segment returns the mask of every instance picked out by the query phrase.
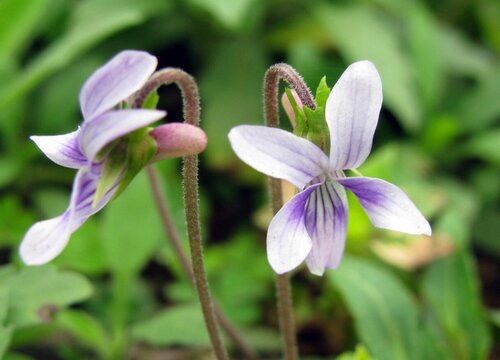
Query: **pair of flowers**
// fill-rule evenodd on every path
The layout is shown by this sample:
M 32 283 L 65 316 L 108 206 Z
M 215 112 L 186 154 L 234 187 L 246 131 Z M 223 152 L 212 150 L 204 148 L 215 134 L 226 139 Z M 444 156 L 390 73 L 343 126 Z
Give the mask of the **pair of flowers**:
M 337 268 L 343 253 L 347 224 L 347 204 L 346 189 L 354 192 L 374 226 L 410 233 L 431 235 L 429 224 L 405 194 L 396 186 L 379 179 L 363 177 L 345 177 L 344 170 L 357 168 L 364 162 L 371 150 L 372 141 L 382 103 L 382 88 L 380 78 L 373 64 L 366 60 L 353 64 L 346 70 L 332 90 L 326 102 L 325 115 L 330 134 L 330 156 L 312 142 L 282 130 L 260 126 L 239 126 L 232 129 L 229 138 L 235 153 L 245 162 L 264 174 L 291 182 L 299 191 L 274 217 L 269 227 L 267 237 L 267 253 L 270 264 L 277 273 L 288 272 L 305 260 L 311 272 L 320 276 L 326 268 Z M 88 217 L 98 211 L 124 188 L 131 177 L 144 166 L 158 159 L 198 153 L 204 149 L 207 140 L 198 128 L 180 124 L 167 124 L 145 132 L 140 130 L 165 116 L 163 111 L 138 109 L 118 110 L 118 106 L 142 87 L 156 67 L 156 59 L 145 52 L 126 51 L 119 54 L 92 75 L 81 89 L 80 101 L 84 122 L 80 129 L 67 135 L 31 137 L 49 158 L 60 165 L 79 169 L 75 179 L 69 207 L 61 216 L 34 224 L 28 231 L 21 245 L 21 256 L 27 264 L 41 264 L 49 261 L 62 251 L 72 233 L 82 225 Z M 145 160 L 131 169 L 137 151 Z M 129 135 L 139 133 L 141 141 L 130 141 L 138 137 Z

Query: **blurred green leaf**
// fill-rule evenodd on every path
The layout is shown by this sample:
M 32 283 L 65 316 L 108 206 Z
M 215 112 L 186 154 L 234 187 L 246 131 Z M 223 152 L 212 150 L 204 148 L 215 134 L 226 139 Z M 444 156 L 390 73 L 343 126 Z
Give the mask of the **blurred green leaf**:
M 498 94 L 500 94 L 500 68 L 486 72 L 479 80 L 476 86 L 467 92 L 460 98 L 456 102 L 451 110 L 460 123 L 463 132 L 474 132 L 484 129 L 490 125 L 494 124 L 499 119 L 500 113 L 500 103 L 498 100 Z
M 43 308 L 49 306 L 55 306 L 55 310 L 62 308 L 70 304 L 81 301 L 89 297 L 92 293 L 92 287 L 88 280 L 79 274 L 57 270 L 54 266 L 47 265 L 36 267 L 24 268 L 16 272 L 12 272 L 5 282 L 9 288 L 10 295 L 9 296 L 10 301 L 7 319 L 7 323 L 17 326 L 25 326 L 35 324 L 41 322 Z
M 8 89 L 0 93 L 0 106 L 5 106 L 29 92 L 41 82 L 54 73 L 65 66 L 89 49 L 108 37 L 124 29 L 144 22 L 153 12 L 157 8 L 151 7 L 152 3 L 160 5 L 164 3 L 154 0 L 140 2 L 127 0 L 114 1 L 88 0 L 79 3 L 72 19 L 70 28 L 63 36 L 43 51 L 40 55 L 30 62 L 27 67 Z
M 210 275 L 210 280 L 213 291 L 221 306 L 225 311 L 228 317 L 241 324 L 248 324 L 255 323 L 261 316 L 261 310 L 258 304 L 265 296 L 267 290 L 271 283 L 273 278 L 267 262 L 263 245 L 258 240 L 254 233 L 248 231 L 236 234 L 229 242 L 219 246 L 212 246 L 206 250 L 206 261 L 207 271 Z
M 4 326 L 0 325 L 0 358 L 5 358 L 3 357 L 9 346 L 11 339 L 13 331 L 13 327 L 11 326 Z
M 389 272 L 364 259 L 349 257 L 344 257 L 341 266 L 334 272 L 328 272 L 329 278 L 342 294 L 355 319 L 357 332 L 361 340 L 368 348 L 376 359 L 422 359 L 439 358 L 439 354 L 433 339 L 428 338 L 419 323 L 419 315 L 417 306 L 406 288 Z
M 0 198 L 0 247 L 9 244 L 17 244 L 29 227 L 34 221 L 33 215 L 26 211 L 21 204 L 19 199 L 12 195 Z
M 109 266 L 113 271 L 125 275 L 132 275 L 141 269 L 159 247 L 162 236 L 162 230 L 160 222 L 148 183 L 145 172 L 140 172 L 124 192 L 106 208 L 101 228 L 104 248 Z
M 221 23 L 221 24 L 229 29 L 235 30 L 241 27 L 248 18 L 250 14 L 255 15 L 255 9 L 257 1 L 255 0 L 234 0 L 230 1 L 218 0 L 189 0 L 193 5 L 204 10 L 210 14 Z
M 335 359 L 340 360 L 370 360 L 372 359 L 370 355 L 366 349 L 363 345 L 360 345 L 356 346 L 355 352 L 343 353 Z
M 162 311 L 150 319 L 136 324 L 132 326 L 132 335 L 134 339 L 146 342 L 151 345 L 155 346 L 182 345 L 186 346 L 201 345 L 209 345 L 210 343 L 203 317 L 199 304 L 192 304 L 172 307 Z
M 101 324 L 94 318 L 83 311 L 67 309 L 57 314 L 55 321 L 59 326 L 67 331 L 77 338 L 81 343 L 100 354 L 101 358 L 107 358 L 109 340 L 107 335 Z
M 47 2 L 44 0 L 4 0 L 0 2 L 0 58 L 17 56 L 19 51 L 26 45 L 26 40 L 30 37 L 44 12 L 43 10 Z
M 59 134 L 74 131 L 80 122 L 81 117 L 78 104 L 78 97 L 80 89 L 89 75 L 98 67 L 102 65 L 101 60 L 94 57 L 84 57 L 83 59 L 58 72 L 55 76 L 46 81 L 37 93 L 34 105 L 35 105 L 35 112 L 31 129 L 36 134 Z
M 445 71 L 450 74 L 466 76 L 481 77 L 494 68 L 495 60 L 491 53 L 486 49 L 466 38 L 464 34 L 457 29 L 440 24 L 441 49 L 440 50 L 443 56 L 443 61 L 446 65 Z
M 401 51 L 400 39 L 389 23 L 376 9 L 368 6 L 353 5 L 339 6 L 331 4 L 318 6 L 315 10 L 315 14 L 331 38 L 332 45 L 338 48 L 345 59 L 349 62 L 367 59 L 375 63 L 381 75 L 384 92 L 384 103 L 395 112 L 405 129 L 409 131 L 417 131 L 421 126 L 422 116 L 416 94 L 416 86 L 410 64 L 405 53 Z
M 485 160 L 490 161 L 498 166 L 500 163 L 500 128 L 488 130 L 474 136 L 470 141 L 465 144 L 464 152 L 469 155 L 476 156 Z
M 473 264 L 469 254 L 463 250 L 453 255 L 433 263 L 425 270 L 422 280 L 422 292 L 425 300 L 432 309 L 432 313 L 441 327 L 445 342 L 453 359 L 486 359 L 491 341 L 490 333 L 486 323 L 485 315 L 480 303 L 480 297 L 479 286 Z
M 442 53 L 439 50 L 441 45 L 439 41 L 440 37 L 439 28 L 432 13 L 429 12 L 421 2 L 412 2 L 411 10 L 407 10 L 408 42 L 416 75 L 416 79 L 419 85 L 422 102 L 426 109 L 426 114 L 432 113 L 437 104 L 441 103 L 441 98 L 444 82 L 444 77 Z
M 214 49 L 214 56 L 201 78 L 200 85 L 203 102 L 201 115 L 202 121 L 201 125 L 205 130 L 210 140 L 205 152 L 207 161 L 214 167 L 225 167 L 237 159 L 230 147 L 227 135 L 232 127 L 242 124 L 263 124 L 262 101 L 262 83 L 265 71 L 266 62 L 262 47 L 255 41 L 224 41 Z
M 58 266 L 76 271 L 88 275 L 98 275 L 104 273 L 108 268 L 107 256 L 104 250 L 104 242 L 97 219 L 91 217 L 79 230 L 72 234 L 70 241 L 62 253 L 54 261 Z

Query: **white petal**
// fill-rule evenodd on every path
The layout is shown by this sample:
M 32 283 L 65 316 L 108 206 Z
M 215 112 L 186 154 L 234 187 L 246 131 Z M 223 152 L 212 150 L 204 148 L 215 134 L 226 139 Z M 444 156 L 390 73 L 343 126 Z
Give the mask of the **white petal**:
M 68 242 L 71 234 L 69 226 L 70 226 L 69 213 L 66 213 L 58 217 L 35 223 L 27 232 L 24 237 L 20 246 L 20 255 L 22 260 L 28 265 L 39 265 L 47 263 L 61 253 Z
M 228 135 L 233 149 L 239 158 L 255 169 L 267 175 L 277 178 L 286 180 L 290 182 L 298 188 L 301 189 L 313 179 L 328 169 L 328 158 L 317 146 L 305 139 L 296 136 L 284 130 L 262 126 L 241 125 L 232 129 Z
M 346 192 L 339 184 L 332 182 L 326 182 L 315 190 L 310 196 L 306 208 L 305 222 L 308 233 L 312 240 L 312 248 L 306 260 L 309 270 L 316 275 L 323 275 L 325 268 L 337 268 L 343 254 L 346 240 L 347 218 L 347 212 L 348 208 Z
M 80 93 L 80 104 L 83 116 L 86 121 L 91 120 L 102 113 L 111 109 L 140 89 L 155 70 L 157 63 L 157 58 L 143 51 L 135 51 L 128 50 L 119 53 L 103 66 L 93 73 L 91 77 L 86 81 Z
M 110 111 L 103 114 L 91 121 L 84 123 L 82 127 L 79 141 L 82 150 L 85 154 L 89 161 L 93 161 L 99 152 L 107 145 L 113 141 L 127 134 L 151 124 L 165 116 L 165 112 L 154 110 L 122 110 L 120 111 Z
M 30 137 L 42 151 L 46 156 L 57 164 L 66 167 L 79 169 L 87 164 L 87 160 L 80 150 L 78 139 L 79 130 L 63 135 L 47 136 L 32 136 Z
M 28 230 L 22 241 L 20 248 L 20 254 L 23 261 L 28 265 L 39 265 L 44 264 L 50 261 L 60 254 L 69 241 L 71 234 L 75 231 L 93 214 L 100 210 L 112 197 L 116 191 L 117 186 L 113 187 L 101 200 L 94 208 L 93 201 L 98 179 L 98 177 L 90 172 L 87 168 L 79 170 L 74 181 L 70 204 L 67 210 L 61 216 L 36 223 Z
M 372 223 L 376 227 L 398 231 L 410 234 L 418 234 L 431 235 L 431 229 L 429 224 L 412 202 L 402 190 L 396 186 L 383 180 L 379 179 L 363 177 L 354 177 L 336 180 L 342 185 L 353 192 L 357 197 Z
M 330 169 L 335 170 L 356 168 L 364 162 L 371 150 L 373 137 L 382 103 L 382 86 L 380 77 L 374 65 L 368 61 L 360 61 L 349 66 L 336 83 L 329 96 L 326 104 L 325 115 L 330 131 L 331 146 L 330 151 Z
M 269 263 L 276 273 L 281 274 L 290 271 L 299 265 L 306 257 L 311 249 L 312 243 L 306 229 L 304 221 L 305 213 L 305 206 L 310 194 L 321 184 L 317 184 L 307 188 L 295 196 L 288 202 L 283 207 L 274 217 L 270 224 L 267 235 L 267 254 Z

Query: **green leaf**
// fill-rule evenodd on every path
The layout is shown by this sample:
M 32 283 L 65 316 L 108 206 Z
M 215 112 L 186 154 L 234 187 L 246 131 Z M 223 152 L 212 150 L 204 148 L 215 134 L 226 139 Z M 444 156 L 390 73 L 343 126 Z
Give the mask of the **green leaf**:
M 98 225 L 98 219 L 94 218 L 90 218 L 78 231 L 72 234 L 71 239 L 63 252 L 52 262 L 62 268 L 70 269 L 88 275 L 100 275 L 107 270 L 107 258 L 104 249 L 103 240 L 100 229 Z
M 1 359 L 5 358 L 3 357 L 9 346 L 12 337 L 13 331 L 13 327 L 11 326 L 4 326 L 0 325 L 0 357 Z
M 392 29 L 389 24 L 373 7 L 357 5 L 338 6 L 331 4 L 318 6 L 315 10 L 314 14 L 323 25 L 333 45 L 337 47 L 348 62 L 352 62 L 364 59 L 372 61 L 376 66 L 382 78 L 385 104 L 396 114 L 404 127 L 409 131 L 416 131 L 421 127 L 422 115 L 417 101 L 416 88 L 410 62 L 402 51 L 397 32 Z
M 46 4 L 45 0 L 4 0 L 0 2 L 0 58 L 11 56 L 17 56 L 22 46 L 26 46 L 26 40 L 32 33 L 44 12 L 43 10 Z
M 480 78 L 476 86 L 464 94 L 461 98 L 457 99 L 456 104 L 451 110 L 461 126 L 463 132 L 471 132 L 485 129 L 496 122 L 500 115 L 500 103 L 497 96 L 500 92 L 500 68 L 493 71 L 489 71 Z
M 485 131 L 480 134 L 478 134 L 467 143 L 466 142 L 464 151 L 469 155 L 476 156 L 488 161 L 492 162 L 493 164 L 500 165 L 500 128 L 496 128 Z
M 81 342 L 81 343 L 100 354 L 101 354 L 102 358 L 107 358 L 109 340 L 107 335 L 101 324 L 94 318 L 88 314 L 82 311 L 66 309 L 58 314 L 55 320 L 59 326 L 69 332 Z
M 21 204 L 19 199 L 13 195 L 7 195 L 0 198 L 0 246 L 9 244 L 12 245 L 17 244 L 29 227 L 35 220 L 33 215 L 26 211 Z
M 159 99 L 158 93 L 155 89 L 155 91 L 153 91 L 148 95 L 143 104 L 143 108 L 146 109 L 156 109 Z
M 109 266 L 114 271 L 126 275 L 131 275 L 140 270 L 143 266 L 159 247 L 162 234 L 160 222 L 147 181 L 146 175 L 143 171 L 137 175 L 120 197 L 107 206 L 102 225 L 102 231 L 103 243 Z
M 202 75 L 200 83 L 201 96 L 204 102 L 201 115 L 202 119 L 201 125 L 206 132 L 210 141 L 205 152 L 207 161 L 217 167 L 227 167 L 231 162 L 237 160 L 231 149 L 227 136 L 232 127 L 242 124 L 263 124 L 262 101 L 262 81 L 266 67 L 266 62 L 262 47 L 255 41 L 239 41 L 223 42 L 214 48 L 214 57 L 206 67 L 206 72 Z
M 7 278 L 10 294 L 10 299 L 9 308 L 7 316 L 7 323 L 17 326 L 26 326 L 42 322 L 41 313 L 47 306 L 53 306 L 57 309 L 87 299 L 92 293 L 92 287 L 88 280 L 79 274 L 58 270 L 53 266 L 47 265 L 44 266 L 25 268 L 13 273 Z
M 251 15 L 255 16 L 256 12 L 256 0 L 234 0 L 230 1 L 212 0 L 189 0 L 193 5 L 208 12 L 224 26 L 230 29 L 237 29 L 241 27 L 248 18 Z
M 428 11 L 422 3 L 418 2 L 413 2 L 410 11 L 405 11 L 408 28 L 408 44 L 409 44 L 416 75 L 416 80 L 419 86 L 422 102 L 426 108 L 426 114 L 431 114 L 440 102 L 443 89 L 444 81 L 443 77 L 444 73 L 443 69 L 444 65 L 442 52 L 435 50 L 440 48 L 440 30 L 433 14 Z
M 444 340 L 453 359 L 486 359 L 491 343 L 491 336 L 486 321 L 485 315 L 481 305 L 479 286 L 471 257 L 464 250 L 444 259 L 435 262 L 428 267 L 423 276 L 421 285 L 424 298 L 429 305 L 433 314 L 442 330 Z
M 154 346 L 182 345 L 186 346 L 201 345 L 205 346 L 210 344 L 208 335 L 201 310 L 199 305 L 198 303 L 173 307 L 160 312 L 150 319 L 136 324 L 132 328 L 132 335 L 135 340 L 142 341 Z
M 419 315 L 417 307 L 408 291 L 391 273 L 376 265 L 360 258 L 344 257 L 341 266 L 334 272 L 328 272 L 329 278 L 340 291 L 355 319 L 357 332 L 361 340 L 368 348 L 375 359 L 425 359 L 428 354 L 435 354 L 428 358 L 436 358 L 435 344 L 431 341 L 423 346 L 423 342 L 426 335 L 419 326 Z
M 372 359 L 370 355 L 366 349 L 363 345 L 359 345 L 357 346 L 356 347 L 355 352 L 344 353 L 337 357 L 336 360 L 370 360 Z
M 63 36 L 47 48 L 31 62 L 18 78 L 5 91 L 0 94 L 0 108 L 8 105 L 13 101 L 29 92 L 41 82 L 60 69 L 65 67 L 86 51 L 110 36 L 124 29 L 144 22 L 151 15 L 152 10 L 150 5 L 152 1 L 140 2 L 127 0 L 109 1 L 90 0 L 84 2 L 80 2 L 70 22 L 71 26 Z M 158 0 L 153 3 L 159 4 Z

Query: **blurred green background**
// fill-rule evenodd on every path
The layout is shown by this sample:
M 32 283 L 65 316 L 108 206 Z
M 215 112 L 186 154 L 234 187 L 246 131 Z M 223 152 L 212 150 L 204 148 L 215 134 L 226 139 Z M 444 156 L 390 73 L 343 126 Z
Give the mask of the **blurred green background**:
M 302 268 L 293 278 L 296 317 L 301 358 L 380 359 L 495 359 L 500 357 L 500 199 L 500 64 L 500 3 L 493 0 L 371 0 L 337 1 L 315 0 L 0 0 L 0 358 L 12 360 L 41 359 L 176 359 L 207 358 L 208 340 L 194 293 L 164 237 L 145 175 L 141 173 L 121 196 L 74 234 L 65 252 L 49 265 L 29 269 L 21 264 L 16 249 L 30 224 L 62 213 L 67 205 L 74 171 L 50 163 L 29 139 L 29 135 L 60 134 L 74 130 L 81 121 L 77 94 L 87 76 L 122 49 L 143 49 L 159 57 L 160 67 L 179 66 L 198 78 L 202 99 L 202 125 L 209 137 L 209 146 L 201 157 L 201 193 L 208 273 L 215 298 L 262 358 L 280 358 L 280 348 L 272 273 L 265 256 L 265 228 L 271 217 L 264 178 L 237 159 L 226 140 L 229 129 L 238 124 L 262 124 L 262 78 L 267 67 L 284 60 L 296 68 L 314 90 L 324 74 L 330 87 L 350 62 L 363 59 L 373 60 L 380 72 L 384 89 L 384 104 L 370 157 L 360 170 L 364 175 L 380 177 L 403 188 L 432 223 L 433 238 L 406 235 L 374 229 L 356 201 L 351 201 L 346 255 L 339 269 L 319 278 Z M 179 160 L 158 164 L 170 209 L 184 235 Z M 161 88 L 160 108 L 168 110 L 168 121 L 182 121 L 181 101 L 177 88 Z

